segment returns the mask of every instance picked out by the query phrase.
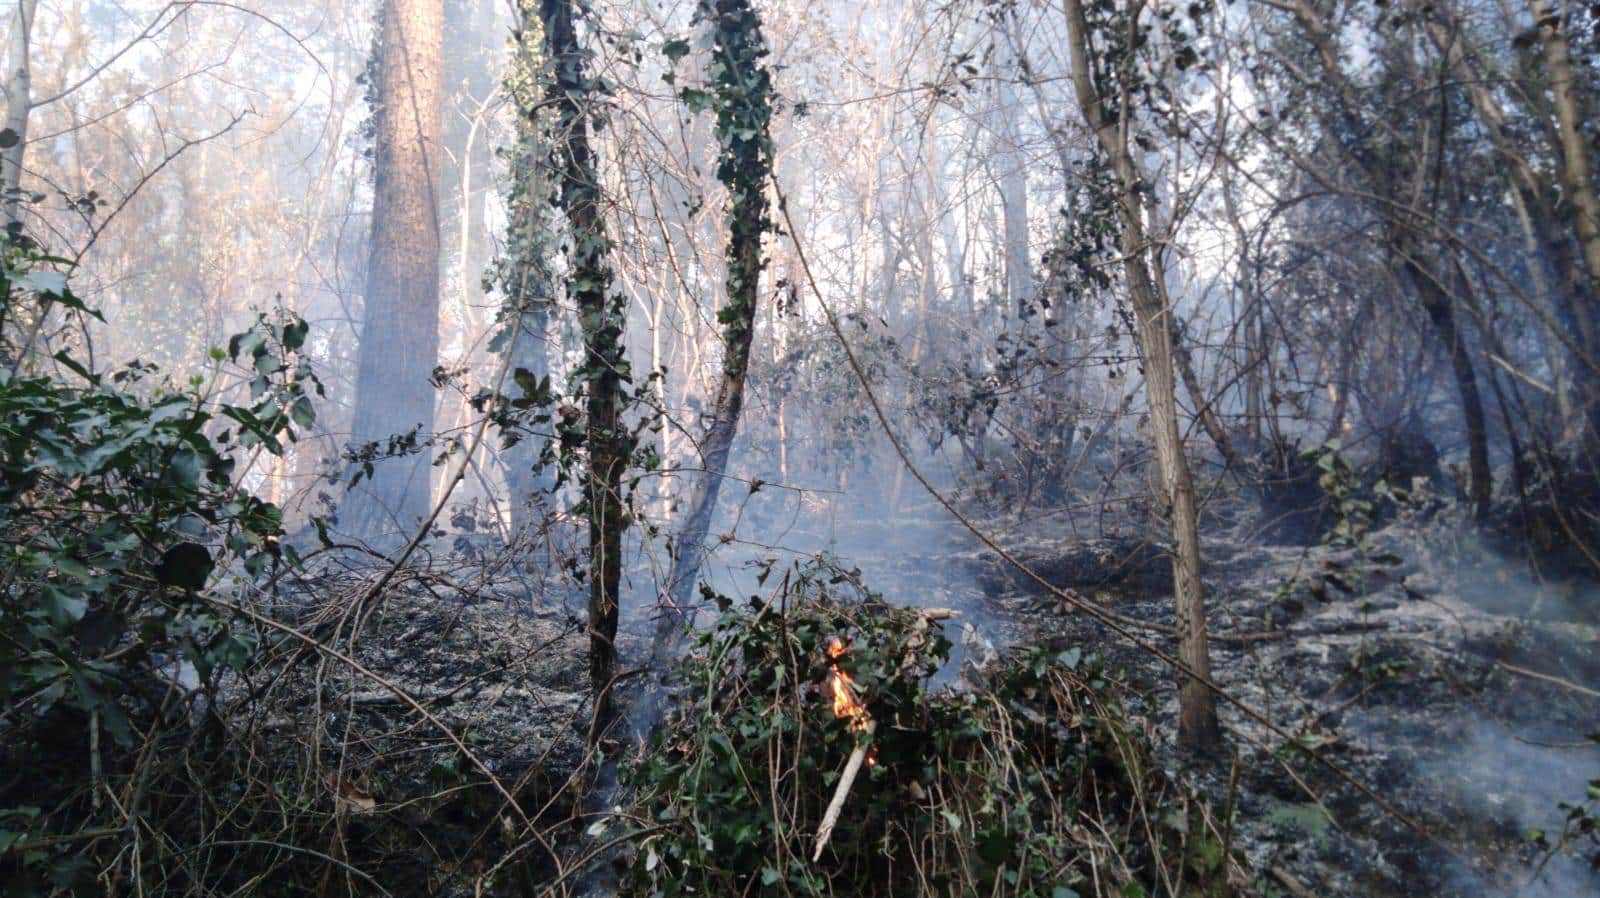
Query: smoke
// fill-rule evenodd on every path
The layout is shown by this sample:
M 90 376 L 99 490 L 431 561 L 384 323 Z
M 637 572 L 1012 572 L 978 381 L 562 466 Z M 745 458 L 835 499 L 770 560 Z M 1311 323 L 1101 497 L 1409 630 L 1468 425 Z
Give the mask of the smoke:
M 1542 832 L 1554 847 L 1566 823 L 1567 812 L 1561 805 L 1584 805 L 1587 782 L 1600 775 L 1600 746 L 1568 747 L 1535 744 L 1512 736 L 1503 728 L 1485 724 L 1474 728 L 1467 739 L 1446 760 L 1426 768 L 1436 782 L 1447 783 L 1464 810 L 1484 820 L 1513 828 L 1523 838 Z M 1600 876 L 1579 846 L 1577 851 L 1554 850 L 1546 859 L 1530 846 L 1525 852 L 1537 863 L 1531 868 L 1508 864 L 1517 895 L 1523 898 L 1571 898 L 1595 894 L 1600 887 Z M 1457 882 L 1483 888 L 1484 882 L 1469 870 L 1455 869 L 1452 878 Z

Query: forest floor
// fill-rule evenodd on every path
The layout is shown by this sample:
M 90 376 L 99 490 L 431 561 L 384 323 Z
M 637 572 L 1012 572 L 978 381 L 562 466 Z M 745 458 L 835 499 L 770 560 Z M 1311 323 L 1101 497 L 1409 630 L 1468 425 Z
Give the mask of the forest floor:
M 1256 870 L 1262 893 L 1297 896 L 1504 895 L 1553 896 L 1592 894 L 1598 882 L 1583 860 L 1558 856 L 1538 870 L 1527 831 L 1562 832 L 1562 802 L 1583 802 L 1586 781 L 1600 776 L 1600 745 L 1585 739 L 1600 727 L 1600 626 L 1568 620 L 1579 602 L 1516 572 L 1510 563 L 1461 539 L 1448 516 L 1397 520 L 1374 534 L 1369 549 L 1261 545 L 1217 534 L 1204 545 L 1215 678 L 1224 688 L 1321 752 L 1451 847 L 1433 844 L 1226 703 L 1220 709 L 1228 743 L 1221 758 L 1192 757 L 1174 747 L 1175 680 L 1159 660 L 1063 604 L 950 525 L 899 522 L 895 539 L 864 539 L 840 561 L 861 565 L 865 583 L 894 603 L 962 609 L 954 659 L 939 679 L 950 684 L 996 650 L 1052 642 L 1098 652 L 1130 690 L 1165 767 L 1237 811 L 1236 840 Z M 581 768 L 588 715 L 586 637 L 568 585 L 522 582 L 528 574 L 510 567 L 452 579 L 417 576 L 391 591 L 347 648 L 364 667 L 419 701 L 431 721 L 367 676 L 330 664 L 302 675 L 299 731 L 322 733 L 323 766 L 340 771 L 357 812 L 352 825 L 381 835 L 384 821 L 428 830 L 440 856 L 416 861 L 436 895 L 470 892 L 478 843 L 500 839 L 500 795 L 476 785 L 465 802 L 452 787 L 490 771 L 557 843 L 577 835 L 570 778 Z M 1045 517 L 1001 531 L 1000 543 L 1048 580 L 1153 626 L 1143 635 L 1170 650 L 1170 573 L 1159 548 L 1132 538 L 1083 539 Z M 622 645 L 625 664 L 641 655 L 645 618 L 634 612 Z M 330 583 L 300 585 L 327 595 Z
M 1284 741 L 1228 704 L 1218 703 L 1228 742 L 1223 759 L 1189 758 L 1174 748 L 1175 680 L 1165 665 L 1081 612 L 1074 612 L 988 552 L 969 556 L 988 614 L 986 638 L 1001 645 L 1058 641 L 1097 650 L 1149 704 L 1148 719 L 1165 761 L 1227 806 L 1231 765 L 1237 761 L 1237 835 L 1267 891 L 1300 896 L 1501 895 L 1552 896 L 1595 894 L 1600 878 L 1584 858 L 1554 857 L 1544 864 L 1526 836 L 1539 829 L 1555 842 L 1567 817 L 1561 802 L 1583 804 L 1586 782 L 1600 776 L 1600 744 L 1587 739 L 1600 724 L 1600 627 L 1569 621 L 1575 598 L 1517 573 L 1513 564 L 1455 535 L 1469 531 L 1446 516 L 1397 520 L 1375 534 L 1364 553 L 1347 548 L 1255 545 L 1219 536 L 1204 545 L 1214 676 L 1220 685 L 1344 768 L 1450 848 L 1435 845 L 1319 766 L 1283 748 Z M 1172 611 L 1167 561 L 1151 546 L 1129 539 L 1076 540 L 1046 522 L 1032 521 L 1001 536 L 1007 549 L 1056 586 L 1070 587 L 1130 618 L 1170 626 Z M 1172 652 L 1172 642 L 1155 630 L 1141 634 Z

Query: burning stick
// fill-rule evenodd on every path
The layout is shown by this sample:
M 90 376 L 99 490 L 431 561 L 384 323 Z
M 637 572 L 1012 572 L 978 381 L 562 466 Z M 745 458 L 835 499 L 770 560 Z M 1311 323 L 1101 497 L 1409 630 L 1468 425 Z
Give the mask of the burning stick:
M 838 667 L 837 660 L 844 655 L 846 650 L 843 642 L 835 638 L 828 647 L 827 653 L 834 662 L 831 666 L 829 684 L 833 697 L 833 710 L 836 717 L 849 720 L 849 730 L 854 733 L 865 733 L 867 738 L 856 746 L 849 757 L 818 830 L 813 857 L 813 863 L 819 859 L 837 822 L 850 789 L 864 762 L 871 764 L 872 739 L 876 724 L 867 714 L 865 706 L 856 697 L 851 689 L 851 678 Z

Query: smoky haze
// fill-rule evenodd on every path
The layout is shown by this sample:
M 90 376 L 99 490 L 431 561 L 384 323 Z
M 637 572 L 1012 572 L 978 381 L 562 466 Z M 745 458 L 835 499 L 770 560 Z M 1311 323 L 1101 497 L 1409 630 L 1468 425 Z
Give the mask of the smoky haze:
M 997 559 L 968 523 L 1020 556 L 1058 588 L 1108 607 L 1187 665 L 1259 700 L 1299 737 L 1312 732 L 1363 773 L 1391 775 L 1407 809 L 1462 836 L 1507 881 L 1542 871 L 1522 895 L 1591 894 L 1592 831 L 1561 841 L 1563 804 L 1594 812 L 1600 586 L 1600 13 L 1579 4 L 1442 2 L 1080 3 L 778 0 L 757 4 L 773 105 L 751 345 L 734 448 L 723 470 L 704 470 L 730 345 L 732 202 L 727 180 L 730 108 L 706 19 L 689 0 L 577 3 L 574 52 L 553 61 L 538 3 L 485 0 L 321 0 L 243 4 L 22 0 L 5 15 L 4 211 L 14 236 L 67 263 L 75 289 L 104 322 L 61 309 L 17 324 L 40 371 L 60 352 L 81 353 L 99 373 L 150 363 L 149 394 L 195 382 L 200 405 L 257 400 L 262 378 L 213 354 L 262 313 L 310 322 L 303 354 L 325 387 L 311 424 L 281 453 L 241 453 L 237 484 L 281 508 L 294 546 L 340 542 L 350 569 L 493 558 L 526 605 L 596 621 L 595 535 L 622 535 L 620 655 L 643 665 L 698 476 L 722 479 L 696 584 L 742 601 L 775 588 L 761 571 L 827 557 L 894 604 L 960 610 L 945 686 L 994 651 L 1082 643 L 1141 692 L 1137 704 L 1175 772 L 1233 729 L 1278 743 L 1227 707 Z M 1361 880 L 1344 836 L 1288 836 L 1246 826 L 1252 859 L 1342 894 L 1404 894 L 1410 867 L 1386 860 Z M 627 518 L 596 522 L 595 337 L 613 324 L 628 370 L 616 402 L 633 451 L 618 464 Z M 1385 832 L 1326 785 L 1286 786 L 1261 773 L 1243 806 L 1262 822 L 1326 800 L 1367 846 Z M 618 320 L 579 307 L 597 246 Z M 1464 894 L 1484 887 L 1483 870 L 1449 867 L 1427 883 Z M 907 470 L 883 426 L 967 522 L 958 521 Z M 595 188 L 601 239 L 578 222 L 577 188 Z M 587 66 L 582 101 L 554 88 L 566 62 Z M 592 172 L 574 177 L 573 124 L 581 118 Z M 1277 770 L 1272 751 L 1250 749 L 1249 764 Z

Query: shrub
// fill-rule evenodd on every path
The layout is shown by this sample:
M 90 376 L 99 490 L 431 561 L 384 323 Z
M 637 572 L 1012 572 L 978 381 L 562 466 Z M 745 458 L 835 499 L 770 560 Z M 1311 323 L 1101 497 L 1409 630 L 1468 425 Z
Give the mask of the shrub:
M 1189 894 L 1221 894 L 1232 866 L 1203 804 L 1165 779 L 1150 761 L 1148 746 L 1097 661 L 1079 650 L 1020 652 L 1000 664 L 969 689 L 933 691 L 928 680 L 946 661 L 950 646 L 937 620 L 918 610 L 890 606 L 830 564 L 798 568 L 770 601 L 738 609 L 722 597 L 717 624 L 701 634 L 682 668 L 684 692 L 643 753 L 627 771 L 634 804 L 623 816 L 638 826 L 638 848 L 628 882 L 628 894 L 667 898 L 683 895 L 1041 896 L 1166 894 L 1182 888 Z M 815 836 L 849 753 L 869 740 L 875 761 L 855 781 L 820 861 L 812 863 Z M 874 727 L 869 733 L 836 716 L 828 692 L 835 670 L 849 678 Z
M 309 329 L 302 319 L 264 317 L 211 356 L 219 368 L 230 359 L 246 373 L 249 402 L 218 402 L 212 392 L 220 378 L 193 377 L 181 386 L 154 382 L 151 367 L 135 364 L 103 377 L 66 350 L 46 358 L 37 349 L 43 324 L 64 314 L 93 315 L 70 291 L 57 261 L 8 246 L 0 275 L 0 453 L 0 758 L 0 875 L 15 895 L 86 887 L 102 869 L 86 847 L 134 834 L 152 796 L 152 768 L 169 731 L 190 732 L 207 707 L 190 699 L 214 698 L 223 670 L 245 670 L 257 652 L 259 636 L 212 600 L 212 591 L 224 577 L 254 578 L 289 551 L 279 547 L 281 512 L 243 488 L 235 450 L 275 454 L 314 418 L 310 399 L 321 387 L 298 353 Z

